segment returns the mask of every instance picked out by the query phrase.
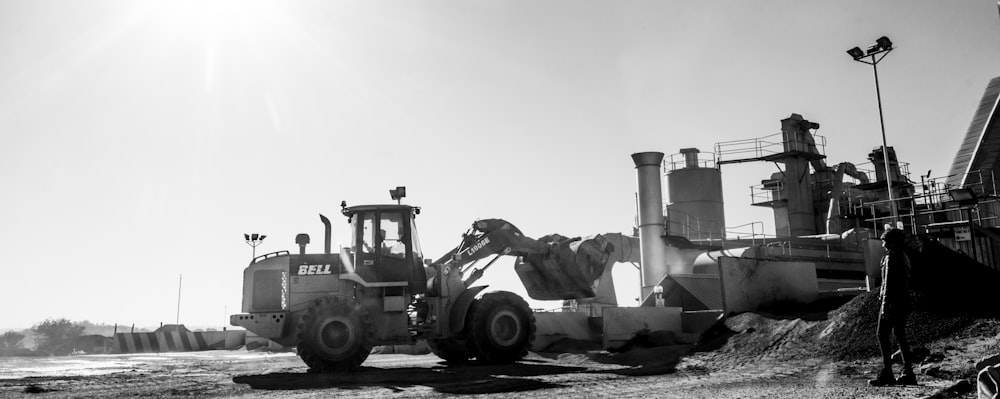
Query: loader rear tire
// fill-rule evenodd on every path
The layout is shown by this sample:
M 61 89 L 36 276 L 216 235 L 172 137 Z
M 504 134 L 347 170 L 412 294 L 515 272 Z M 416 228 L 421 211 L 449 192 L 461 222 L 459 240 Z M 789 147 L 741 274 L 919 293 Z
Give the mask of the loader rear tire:
M 300 318 L 297 324 L 297 353 L 310 368 L 309 372 L 321 372 L 352 371 L 357 369 L 369 355 L 372 349 L 374 340 L 374 330 L 370 316 L 363 306 L 352 299 L 339 296 L 330 296 L 316 300 Z
M 527 303 L 520 297 L 514 293 L 503 291 L 486 293 L 471 306 L 467 329 L 471 345 L 475 350 L 477 359 L 485 363 L 511 363 L 523 359 L 527 354 L 535 337 L 535 319 Z
M 446 338 L 442 339 L 428 339 L 427 343 L 432 353 L 449 363 L 460 363 L 467 362 L 475 356 L 468 344 L 464 340 L 460 340 L 455 338 Z

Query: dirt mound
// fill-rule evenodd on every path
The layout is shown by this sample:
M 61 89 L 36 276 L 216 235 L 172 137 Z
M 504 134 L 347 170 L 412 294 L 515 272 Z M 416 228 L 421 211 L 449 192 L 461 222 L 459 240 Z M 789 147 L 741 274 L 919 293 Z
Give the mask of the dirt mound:
M 1000 273 L 948 248 L 927 236 L 918 236 L 908 238 L 906 252 L 911 261 L 910 287 L 914 309 L 907 321 L 907 336 L 911 346 L 922 346 L 945 337 L 952 337 L 962 333 L 992 335 L 996 334 L 994 323 L 976 323 L 980 331 L 967 329 L 978 320 L 1000 317 L 1000 308 L 992 295 L 1000 285 Z M 835 359 L 850 360 L 879 355 L 878 343 L 874 336 L 876 329 L 880 302 L 876 292 L 862 294 L 831 313 L 829 321 L 818 336 L 821 353 Z
M 858 360 L 880 355 L 876 334 L 879 302 L 877 293 L 863 293 L 829 314 L 827 320 L 811 321 L 800 319 L 779 318 L 753 313 L 745 313 L 732 316 L 721 322 L 705 333 L 695 351 L 716 351 L 737 362 L 759 359 L 798 359 L 821 356 L 834 360 Z M 911 347 L 925 346 L 942 338 L 949 337 L 995 336 L 1000 333 L 1000 323 L 991 319 L 980 319 L 960 311 L 948 313 L 918 308 L 908 317 L 907 334 Z
M 794 359 L 822 356 L 836 360 L 858 360 L 880 355 L 876 336 L 879 302 L 877 291 L 861 294 L 819 318 L 812 312 L 799 315 L 777 314 L 771 311 L 741 314 L 729 317 L 706 332 L 695 350 L 700 351 L 716 350 L 732 359 L 755 359 L 759 358 Z M 1000 273 L 948 248 L 927 236 L 911 237 L 907 243 L 907 253 L 911 260 L 912 269 L 910 279 L 914 309 L 907 320 L 907 334 L 911 347 L 925 346 L 943 338 L 958 339 L 980 337 L 995 338 L 1000 332 L 1000 307 L 992 296 L 1000 284 Z M 995 341 L 988 349 L 997 350 L 999 346 Z
M 759 359 L 787 359 L 811 356 L 814 349 L 813 329 L 818 322 L 807 321 L 799 319 L 774 319 L 755 313 L 744 313 L 727 318 L 715 326 L 704 334 L 695 351 L 713 351 L 728 362 L 744 363 Z
M 762 360 L 797 360 L 820 357 L 836 360 L 861 360 L 879 356 L 878 341 L 875 336 L 878 313 L 878 294 L 866 293 L 856 297 L 839 309 L 831 312 L 828 320 L 812 321 L 797 319 L 778 319 L 754 313 L 744 313 L 732 316 L 721 322 L 705 333 L 695 350 L 700 352 L 711 351 L 720 365 L 746 364 Z M 997 346 L 995 337 L 1000 336 L 1000 322 L 989 319 L 977 319 L 968 315 L 943 315 L 938 313 L 918 310 L 911 315 L 907 323 L 907 337 L 912 348 L 928 346 L 943 338 L 984 337 L 994 340 L 993 344 L 974 356 L 978 358 Z
M 836 360 L 855 360 L 880 355 L 878 344 L 875 336 L 880 302 L 876 292 L 861 294 L 840 308 L 830 313 L 830 319 L 823 323 L 823 328 L 816 337 L 817 349 L 819 353 Z M 950 313 L 943 313 L 918 306 L 911 314 L 907 321 L 907 337 L 911 346 L 923 346 L 941 338 L 955 334 L 971 324 L 975 318 L 959 310 Z

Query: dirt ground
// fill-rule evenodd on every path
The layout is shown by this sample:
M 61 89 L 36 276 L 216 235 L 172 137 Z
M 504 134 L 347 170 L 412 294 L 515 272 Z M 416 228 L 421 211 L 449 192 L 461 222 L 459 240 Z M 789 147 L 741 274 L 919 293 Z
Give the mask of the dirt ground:
M 514 365 L 492 366 L 475 364 L 448 366 L 432 355 L 371 355 L 360 372 L 329 375 L 311 374 L 293 353 L 274 354 L 238 351 L 116 355 L 90 355 L 44 358 L 0 358 L 0 397 L 77 398 L 88 397 L 251 397 L 325 398 L 332 397 L 371 398 L 429 398 L 459 395 L 474 397 L 521 397 L 527 394 L 540 398 L 588 397 L 731 398 L 852 398 L 922 398 L 953 385 L 957 380 L 921 375 L 918 387 L 869 388 L 865 382 L 874 366 L 872 361 L 829 361 L 813 358 L 790 361 L 761 359 L 754 361 L 734 362 L 719 358 L 723 352 L 697 353 L 680 359 L 679 353 L 686 347 L 664 347 L 615 355 L 568 354 L 545 356 L 534 354 Z
M 965 315 L 920 308 L 909 319 L 907 330 L 918 357 L 915 362 L 919 386 L 872 388 L 866 383 L 880 367 L 874 334 L 878 300 L 873 294 L 862 294 L 828 311 L 791 317 L 764 313 L 743 313 L 725 318 L 686 346 L 670 334 L 633 341 L 632 350 L 621 353 L 596 352 L 549 354 L 533 354 L 513 365 L 448 364 L 432 355 L 372 354 L 357 373 L 312 374 L 293 352 L 269 353 L 242 350 L 175 353 L 65 356 L 61 357 L 0 357 L 0 397 L 76 398 L 137 397 L 437 398 L 446 396 L 559 398 L 576 397 L 657 398 L 974 398 L 975 361 L 1000 352 L 1000 318 Z
M 373 354 L 356 373 L 312 374 L 294 353 L 262 353 L 243 350 L 153 354 L 97 355 L 39 358 L 0 357 L 0 397 L 79 398 L 144 397 L 431 398 L 460 395 L 472 397 L 531 398 L 777 398 L 975 398 L 976 361 L 1000 353 L 1000 312 L 996 310 L 995 287 L 1000 285 L 1000 274 L 964 258 L 956 259 L 934 242 L 922 240 L 913 252 L 913 311 L 907 321 L 907 334 L 914 349 L 918 386 L 870 388 L 866 383 L 880 367 L 878 344 L 874 338 L 880 301 L 875 293 L 863 293 L 852 298 L 835 298 L 802 308 L 784 307 L 728 316 L 685 346 L 679 337 L 663 335 L 635 341 L 633 351 L 614 354 L 604 352 L 535 354 L 513 365 L 446 364 L 433 355 Z

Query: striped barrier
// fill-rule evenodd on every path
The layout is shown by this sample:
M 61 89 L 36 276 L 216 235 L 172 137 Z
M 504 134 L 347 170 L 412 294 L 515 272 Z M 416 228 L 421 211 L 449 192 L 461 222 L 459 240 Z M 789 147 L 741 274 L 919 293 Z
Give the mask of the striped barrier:
M 245 340 L 245 331 L 231 331 L 193 332 L 187 329 L 182 325 L 166 325 L 153 332 L 131 333 L 116 333 L 114 342 L 115 350 L 119 353 L 146 353 L 200 351 L 223 349 L 235 349 L 243 345 Z

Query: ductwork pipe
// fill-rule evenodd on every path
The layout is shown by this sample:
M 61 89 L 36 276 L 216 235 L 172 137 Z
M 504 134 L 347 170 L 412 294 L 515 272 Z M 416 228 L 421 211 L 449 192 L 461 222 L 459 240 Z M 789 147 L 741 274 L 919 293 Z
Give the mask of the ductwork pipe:
M 639 235 L 641 251 L 641 295 L 643 300 L 653 292 L 653 288 L 668 274 L 667 256 L 665 247 L 662 238 L 665 234 L 662 198 L 661 167 L 664 154 L 660 152 L 644 152 L 631 155 L 636 168 L 639 209 Z

